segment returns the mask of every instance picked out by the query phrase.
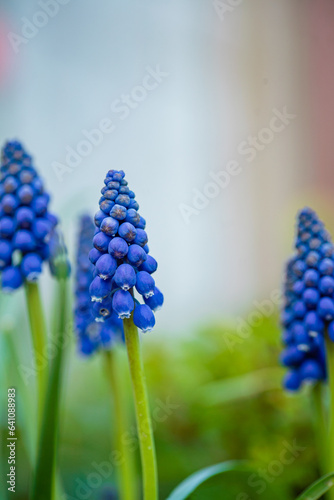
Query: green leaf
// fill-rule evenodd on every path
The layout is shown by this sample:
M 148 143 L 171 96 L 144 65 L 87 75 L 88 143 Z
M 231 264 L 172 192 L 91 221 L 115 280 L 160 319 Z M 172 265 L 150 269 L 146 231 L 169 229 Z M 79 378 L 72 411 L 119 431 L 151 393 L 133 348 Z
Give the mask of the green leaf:
M 320 498 L 328 491 L 333 487 L 334 483 L 333 479 L 334 477 L 334 472 L 325 475 L 316 481 L 303 492 L 296 500 L 316 500 Z
M 166 500 L 183 500 L 189 497 L 189 495 L 195 491 L 199 486 L 212 477 L 221 474 L 234 471 L 239 472 L 249 472 L 253 470 L 249 462 L 238 460 L 227 461 L 202 469 L 194 473 L 181 483 L 169 496 Z

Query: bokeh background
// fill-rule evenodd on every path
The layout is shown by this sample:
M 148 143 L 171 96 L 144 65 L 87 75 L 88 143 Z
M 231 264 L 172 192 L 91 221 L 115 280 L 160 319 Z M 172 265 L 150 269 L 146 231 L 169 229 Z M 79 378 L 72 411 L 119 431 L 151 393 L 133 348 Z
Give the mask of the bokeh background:
M 272 298 L 281 285 L 283 264 L 292 247 L 295 212 L 306 204 L 317 210 L 330 230 L 334 230 L 332 148 L 334 128 L 334 68 L 332 57 L 334 46 L 334 3 L 330 0 L 307 1 L 271 0 L 172 0 L 118 1 L 58 0 L 55 15 L 39 15 L 47 1 L 0 1 L 0 140 L 19 138 L 33 157 L 53 197 L 53 211 L 60 214 L 70 254 L 74 255 L 78 216 L 85 211 L 94 214 L 106 171 L 111 168 L 123 169 L 147 220 L 151 252 L 159 262 L 158 280 L 167 302 L 159 313 L 155 333 L 143 339 L 152 399 L 174 398 L 179 408 L 156 430 L 162 482 L 162 499 L 185 476 L 200 467 L 225 459 L 252 456 L 268 462 L 277 458 L 285 442 L 299 436 L 306 450 L 296 462 L 275 479 L 271 498 L 289 498 L 317 474 L 306 398 L 288 398 L 279 390 L 277 301 Z M 67 368 L 61 452 L 62 469 L 67 492 L 75 498 L 76 479 L 90 474 L 92 460 L 101 461 L 107 452 L 108 401 L 98 359 L 79 360 L 73 344 Z M 29 356 L 30 347 L 22 296 L 9 301 L 2 316 L 4 354 L 14 337 L 20 356 Z M 54 165 L 65 164 L 68 148 L 76 151 L 86 132 L 97 128 L 103 119 L 110 118 L 114 128 L 72 169 L 59 176 Z M 164 74 L 156 88 L 143 95 L 138 89 L 149 72 L 158 67 Z M 114 104 L 128 94 L 139 96 L 124 120 Z M 231 161 L 237 163 L 238 172 L 224 185 L 209 186 L 214 175 L 224 176 Z M 284 110 L 291 116 L 281 131 L 268 132 L 273 117 Z M 228 332 L 238 337 L 242 317 L 252 332 L 241 342 L 229 341 Z M 221 498 L 219 480 L 213 480 L 200 498 Z M 48 275 L 42 280 L 46 306 L 51 309 L 52 291 Z M 22 489 L 26 488 L 29 475 L 27 456 L 22 451 Z M 221 386 L 231 377 L 249 374 L 251 379 L 234 380 L 235 386 Z M 257 140 L 254 155 L 244 153 L 247 142 Z M 231 479 L 231 489 L 224 498 L 238 498 Z M 255 487 L 249 487 L 249 498 L 259 498 Z M 28 399 L 34 384 L 22 388 Z M 262 386 L 265 378 L 273 379 L 273 387 Z M 251 315 L 254 310 L 265 315 L 262 319 Z M 17 376 L 6 368 L 3 377 Z M 89 498 L 100 498 L 100 491 L 94 491 Z M 270 377 L 262 369 L 275 370 Z

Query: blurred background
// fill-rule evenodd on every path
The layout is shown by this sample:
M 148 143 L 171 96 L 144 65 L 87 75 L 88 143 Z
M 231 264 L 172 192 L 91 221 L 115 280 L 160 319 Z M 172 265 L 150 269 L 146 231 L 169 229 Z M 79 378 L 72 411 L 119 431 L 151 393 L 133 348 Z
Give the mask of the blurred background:
M 271 0 L 201 0 L 141 1 L 36 0 L 10 2 L 2 0 L 0 4 L 0 141 L 12 138 L 22 139 L 53 196 L 52 210 L 60 214 L 69 252 L 73 256 L 79 214 L 96 211 L 105 173 L 111 168 L 123 169 L 140 205 L 140 213 L 147 219 L 151 254 L 159 260 L 158 282 L 165 295 L 165 307 L 159 312 L 155 334 L 144 339 L 153 398 L 171 396 L 181 405 L 163 427 L 157 426 L 158 456 L 161 462 L 164 498 L 177 482 L 197 468 L 227 458 L 237 458 L 249 454 L 269 461 L 291 436 L 302 435 L 306 449 L 303 465 L 288 471 L 292 477 L 277 478 L 275 498 L 288 498 L 317 471 L 312 467 L 312 446 L 304 398 L 287 399 L 279 389 L 279 374 L 274 388 L 264 389 L 249 403 L 206 402 L 199 397 L 188 401 L 192 387 L 263 369 L 276 369 L 279 343 L 276 312 L 279 301 L 272 296 L 281 286 L 283 263 L 292 250 L 295 212 L 306 204 L 317 210 L 330 231 L 334 231 L 332 147 L 334 128 L 334 66 L 332 60 L 334 45 L 334 3 L 330 0 L 307 1 Z M 98 360 L 77 360 L 74 345 L 69 366 L 62 457 L 64 475 L 69 494 L 76 498 L 74 478 L 89 473 L 94 452 L 103 461 L 103 421 L 107 425 L 107 405 Z M 231 347 L 226 328 L 237 333 L 242 317 L 258 335 Z M 16 298 L 8 307 L 4 323 L 9 330 L 15 326 L 8 310 L 25 309 Z M 43 284 L 46 303 L 51 304 L 52 290 L 47 275 Z M 265 315 L 256 326 L 249 320 L 252 309 Z M 29 340 L 18 339 L 22 352 L 29 347 Z M 212 394 L 224 394 L 220 386 Z M 228 498 L 236 498 L 233 488 Z

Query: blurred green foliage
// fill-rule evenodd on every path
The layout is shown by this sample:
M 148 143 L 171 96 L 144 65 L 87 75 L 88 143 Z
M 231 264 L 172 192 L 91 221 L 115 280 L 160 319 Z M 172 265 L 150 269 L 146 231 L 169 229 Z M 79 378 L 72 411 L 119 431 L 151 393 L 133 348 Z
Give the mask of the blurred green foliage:
M 284 372 L 277 364 L 281 348 L 277 315 L 260 318 L 245 339 L 240 337 L 236 321 L 204 325 L 179 337 L 158 330 L 143 337 L 143 349 L 155 431 L 160 483 L 160 498 L 164 500 L 175 486 L 196 470 L 225 460 L 238 459 L 252 459 L 262 464 L 253 475 L 232 473 L 213 478 L 201 486 L 190 498 L 198 500 L 210 499 L 245 500 L 255 499 L 288 500 L 294 498 L 319 475 L 312 422 L 312 407 L 308 388 L 294 396 L 287 395 L 280 389 L 280 380 Z M 114 488 L 115 473 L 110 474 L 110 455 L 112 448 L 112 403 L 100 355 L 87 359 L 77 356 L 74 338 L 68 352 L 61 420 L 59 463 L 64 487 L 69 499 L 109 499 L 108 487 Z M 17 369 L 19 365 L 31 363 L 30 339 L 22 297 L 10 297 L 1 318 L 1 437 L 6 437 L 5 401 L 8 387 L 14 385 L 18 393 L 18 465 L 17 498 L 26 498 L 33 456 L 34 426 L 36 415 L 34 380 L 25 385 Z M 6 471 L 5 439 L 1 441 L 1 477 Z M 130 395 L 130 388 L 125 353 L 123 353 L 123 376 Z M 289 463 L 282 459 L 285 449 L 300 447 L 294 456 L 288 451 Z M 135 452 L 139 471 L 138 451 L 135 439 L 131 439 Z M 135 437 L 134 421 L 129 433 Z M 128 409 L 132 410 L 131 396 Z

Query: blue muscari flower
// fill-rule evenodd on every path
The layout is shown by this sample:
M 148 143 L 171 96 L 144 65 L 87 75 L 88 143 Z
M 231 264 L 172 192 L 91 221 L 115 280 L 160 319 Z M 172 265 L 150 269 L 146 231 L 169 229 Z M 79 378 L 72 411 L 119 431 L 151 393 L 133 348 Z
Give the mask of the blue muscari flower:
M 283 335 L 284 351 L 281 357 L 281 363 L 289 369 L 284 381 L 285 388 L 292 391 L 298 390 L 305 382 L 326 381 L 327 377 L 325 341 L 325 336 L 328 332 L 330 340 L 334 340 L 334 247 L 327 231 L 315 212 L 309 208 L 305 208 L 299 213 L 297 226 L 296 253 L 287 263 L 284 290 L 284 306 L 282 312 L 281 321 L 284 328 Z
M 48 211 L 49 195 L 44 190 L 43 184 L 33 165 L 32 157 L 28 155 L 20 143 L 16 141 L 11 141 L 6 143 L 2 151 L 0 171 L 0 265 L 2 289 L 6 291 L 12 291 L 20 287 L 26 281 L 33 281 L 37 280 L 42 271 L 42 262 L 49 259 L 50 247 L 50 237 L 57 224 L 57 218 Z
M 155 281 L 151 275 L 157 270 L 157 261 L 149 255 L 148 238 L 145 230 L 146 220 L 138 214 L 139 206 L 135 199 L 135 193 L 130 190 L 123 171 L 110 170 L 107 174 L 101 192 L 102 196 L 99 202 L 99 209 L 94 218 L 96 230 L 92 237 L 94 249 L 90 251 L 89 256 L 90 261 L 95 267 L 95 273 L 91 278 L 90 293 L 93 303 L 102 304 L 111 299 L 112 314 L 116 314 L 120 320 L 130 317 L 133 311 L 133 319 L 136 326 L 145 332 L 151 330 L 155 323 L 154 311 L 158 310 L 163 304 L 163 295 L 155 285 Z M 94 306 L 94 312 L 98 320 L 101 316 L 102 309 L 98 306 Z M 135 289 L 142 297 L 144 304 L 140 304 L 134 296 Z
M 78 239 L 77 258 L 77 262 L 75 280 L 75 308 L 74 312 L 75 320 L 75 327 L 78 338 L 79 349 L 82 354 L 89 355 L 101 348 L 107 348 L 111 346 L 114 341 L 123 338 L 123 324 L 112 308 L 112 298 L 107 296 L 103 291 L 106 286 L 109 293 L 113 285 L 108 277 L 115 272 L 117 265 L 112 256 L 108 254 L 103 254 L 94 248 L 92 250 L 92 241 L 94 233 L 94 224 L 90 216 L 81 216 Z M 96 263 L 102 257 L 99 268 L 100 275 L 93 276 L 95 269 L 92 262 Z M 94 293 L 95 301 L 91 301 L 90 291 L 90 287 Z

